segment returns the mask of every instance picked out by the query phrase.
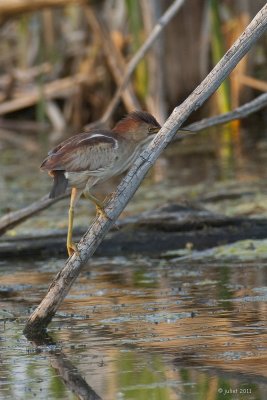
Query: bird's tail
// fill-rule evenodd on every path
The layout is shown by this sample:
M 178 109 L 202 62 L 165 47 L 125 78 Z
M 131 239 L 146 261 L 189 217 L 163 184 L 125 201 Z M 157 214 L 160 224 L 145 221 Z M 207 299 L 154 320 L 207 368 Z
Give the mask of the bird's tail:
M 53 186 L 49 195 L 49 198 L 55 198 L 65 193 L 66 190 L 68 185 L 68 181 L 65 176 L 64 171 L 58 170 L 55 170 L 50 172 L 50 173 L 53 177 Z

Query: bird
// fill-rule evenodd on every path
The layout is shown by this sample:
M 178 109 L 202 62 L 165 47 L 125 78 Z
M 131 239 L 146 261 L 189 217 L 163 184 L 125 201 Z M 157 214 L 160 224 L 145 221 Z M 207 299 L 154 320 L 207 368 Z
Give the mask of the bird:
M 106 129 L 92 129 L 86 132 L 77 134 L 69 138 L 58 145 L 50 151 L 40 167 L 42 171 L 47 171 L 53 179 L 53 185 L 49 195 L 50 198 L 55 198 L 65 193 L 68 188 L 71 188 L 67 240 L 67 250 L 69 257 L 74 253 L 79 254 L 77 246 L 72 240 L 72 236 L 75 208 L 79 199 L 82 194 L 95 204 L 97 212 L 108 218 L 105 212 L 104 207 L 101 201 L 91 194 L 90 190 L 96 185 L 124 172 L 132 165 L 138 156 L 161 128 L 161 126 L 153 115 L 144 111 L 133 111 L 117 122 L 112 130 Z

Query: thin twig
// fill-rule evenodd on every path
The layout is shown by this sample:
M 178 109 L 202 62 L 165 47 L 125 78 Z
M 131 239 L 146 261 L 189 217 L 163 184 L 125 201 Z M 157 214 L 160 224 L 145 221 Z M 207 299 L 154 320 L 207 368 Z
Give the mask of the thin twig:
M 126 68 L 125 72 L 122 78 L 122 82 L 120 86 L 117 90 L 113 98 L 109 104 L 101 119 L 90 125 L 92 127 L 101 126 L 105 126 L 108 122 L 111 117 L 117 106 L 121 96 L 129 81 L 133 72 L 140 61 L 151 47 L 157 38 L 182 6 L 185 0 L 175 0 L 159 20 L 156 25 L 147 39 L 141 47 L 136 53 L 128 64 Z
M 55 203 L 69 196 L 69 193 L 68 193 L 53 199 L 49 199 L 48 195 L 43 196 L 42 198 L 32 203 L 28 206 L 14 212 L 11 212 L 3 216 L 0 220 L 0 235 L 4 234 L 8 230 L 21 223 L 30 217 L 43 210 L 49 207 Z
M 29 318 L 26 324 L 24 332 L 29 335 L 38 333 L 43 331 L 51 321 L 57 310 L 79 274 L 83 266 L 94 252 L 118 217 L 138 188 L 150 168 L 165 148 L 171 141 L 180 127 L 193 111 L 199 108 L 217 89 L 224 80 L 249 50 L 252 46 L 267 29 L 267 3 L 255 17 L 243 33 L 236 41 L 230 49 L 202 82 L 182 104 L 174 110 L 155 138 L 141 154 L 137 159 L 132 167 L 117 189 L 117 190 L 108 202 L 105 210 L 109 218 L 102 216 L 97 217 L 78 245 L 79 255 L 75 254 L 67 260 L 66 264 L 58 274 L 50 286 L 48 292 L 42 301 Z
M 45 74 L 49 74 L 52 70 L 52 66 L 50 63 L 46 62 L 30 68 L 26 70 L 24 70 L 16 68 L 12 69 L 12 74 L 15 81 L 21 83 L 25 84 L 26 83 L 32 82 L 32 80 L 41 75 Z M 10 81 L 10 73 L 6 74 L 5 74 L 0 77 L 0 86 L 3 87 L 8 86 Z
M 197 132 L 207 128 L 215 126 L 239 119 L 243 119 L 253 113 L 254 113 L 267 106 L 267 93 L 264 93 L 251 101 L 237 108 L 231 112 L 225 113 L 221 115 L 203 119 L 201 121 L 195 122 L 189 125 L 184 128 L 194 132 Z
M 14 131 L 4 129 L 0 127 L 0 141 L 5 141 L 11 144 L 16 147 L 16 146 L 27 151 L 32 152 L 37 152 L 39 148 L 39 146 L 36 141 L 31 140 L 31 139 L 23 137 L 16 132 Z M 0 236 L 1 234 L 1 229 L 0 231 Z
M 253 88 L 264 92 L 267 92 L 267 82 L 263 81 L 247 75 L 240 74 L 238 77 L 239 83 Z
M 91 27 L 96 34 L 99 38 L 101 42 L 102 47 L 110 69 L 115 80 L 118 86 L 122 84 L 122 80 L 125 69 L 125 64 L 124 60 L 119 51 L 112 40 L 110 33 L 107 28 L 100 13 L 96 12 L 98 11 L 91 8 L 87 7 L 85 9 L 85 15 Z M 126 108 L 129 112 L 137 109 L 141 109 L 140 103 L 136 97 L 133 89 L 131 85 L 129 85 L 122 94 L 122 98 Z
M 20 132 L 35 133 L 43 131 L 48 130 L 49 126 L 49 124 L 45 122 L 38 122 L 30 120 L 15 119 L 13 120 L 0 118 L 0 128 L 6 129 L 9 130 L 13 130 L 17 132 Z
M 161 123 L 166 120 L 167 116 L 166 94 L 165 75 L 164 46 L 163 39 L 161 36 L 153 46 L 147 58 L 148 78 L 148 92 L 146 100 L 147 109 L 151 114 L 156 116 L 157 120 Z M 140 2 L 144 24 L 145 31 L 148 37 L 156 24 L 161 12 L 161 0 L 149 0 L 147 1 Z
M 29 0 L 0 0 L 0 14 L 1 18 L 4 17 L 9 17 L 15 14 L 19 14 L 25 12 L 40 11 L 41 8 L 55 7 L 64 6 L 64 7 L 71 4 L 81 4 L 85 3 L 85 0 Z

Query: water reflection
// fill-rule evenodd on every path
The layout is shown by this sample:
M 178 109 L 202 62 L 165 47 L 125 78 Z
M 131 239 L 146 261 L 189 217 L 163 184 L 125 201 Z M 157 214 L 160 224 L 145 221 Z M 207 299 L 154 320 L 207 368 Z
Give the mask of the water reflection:
M 80 399 L 83 400 L 102 400 L 97 394 L 88 384 L 77 369 L 60 349 L 60 346 L 48 335 L 44 335 L 46 336 L 35 338 L 36 339 L 29 338 L 36 347 L 36 352 L 46 356 L 51 366 L 55 371 L 58 377 L 63 381 L 67 389 L 68 389 Z M 58 391 L 58 383 L 54 382 L 55 389 L 54 392 Z
M 60 265 L 59 261 L 51 263 L 51 273 L 48 264 L 43 260 L 43 273 L 40 261 L 27 264 L 19 263 L 15 266 L 1 265 L 0 270 L 5 290 L 2 291 L 0 306 L 2 310 L 0 328 L 1 352 L 0 375 L 0 398 L 5 400 L 37 398 L 41 399 L 74 399 L 85 395 L 86 391 L 106 400 L 123 399 L 135 400 L 144 399 L 182 400 L 193 399 L 255 399 L 264 400 L 267 389 L 266 274 L 266 264 L 184 263 L 170 260 L 142 258 L 126 259 L 120 257 L 112 259 L 95 259 L 86 267 L 49 328 L 54 344 L 32 344 L 22 337 L 23 324 L 31 307 L 40 301 L 55 272 L 53 268 Z M 29 277 L 28 285 L 20 283 L 23 269 Z M 219 388 L 240 391 L 237 393 L 219 392 Z M 251 393 L 241 393 L 242 388 L 251 390 Z M 76 395 L 71 394 L 77 382 Z M 9 286 L 17 289 L 9 292 Z

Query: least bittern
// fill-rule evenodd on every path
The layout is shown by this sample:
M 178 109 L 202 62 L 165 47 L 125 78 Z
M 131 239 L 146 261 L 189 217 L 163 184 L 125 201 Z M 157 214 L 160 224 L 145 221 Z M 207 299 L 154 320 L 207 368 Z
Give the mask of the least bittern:
M 54 180 L 53 186 L 49 196 L 54 198 L 64 193 L 68 187 L 72 188 L 69 212 L 69 219 L 67 241 L 67 249 L 70 257 L 74 252 L 78 253 L 76 244 L 72 240 L 72 233 L 75 207 L 82 193 L 92 201 L 96 206 L 98 212 L 106 216 L 102 203 L 90 193 L 90 189 L 97 184 L 123 172 L 129 168 L 148 142 L 152 140 L 154 134 L 158 132 L 161 127 L 155 118 L 147 112 L 136 111 L 129 114 L 124 118 L 118 122 L 112 130 L 93 129 L 85 133 L 76 135 L 68 139 L 61 143 L 49 152 L 47 157 L 41 165 L 41 170 L 47 170 Z

